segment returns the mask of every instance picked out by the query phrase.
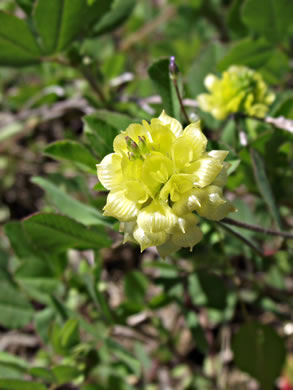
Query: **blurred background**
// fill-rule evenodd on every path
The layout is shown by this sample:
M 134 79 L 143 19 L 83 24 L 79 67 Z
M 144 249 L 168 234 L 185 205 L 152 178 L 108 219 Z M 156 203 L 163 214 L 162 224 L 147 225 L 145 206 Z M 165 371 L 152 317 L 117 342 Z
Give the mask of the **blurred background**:
M 87 26 L 87 18 L 79 22 L 80 33 L 59 49 L 41 55 L 23 54 L 20 49 L 27 39 L 21 27 L 2 17 L 3 13 L 16 15 L 36 37 L 36 17 L 47 35 L 54 14 L 42 14 L 35 0 L 0 0 L 0 7 L 0 280 L 0 388 L 28 390 L 115 390 L 134 389 L 157 390 L 206 390 L 293 389 L 293 320 L 292 316 L 293 294 L 293 241 L 233 227 L 232 232 L 206 220 L 200 221 L 204 239 L 190 252 L 185 249 L 163 261 L 152 247 L 141 253 L 135 244 L 123 244 L 117 221 L 101 216 L 107 193 L 97 181 L 95 166 L 112 148 L 113 137 L 130 123 L 157 117 L 166 106 L 169 77 L 167 72 L 160 73 L 167 61 L 155 68 L 157 61 L 175 56 L 179 72 L 180 88 L 189 117 L 200 118 L 211 149 L 229 149 L 230 175 L 226 188 L 226 197 L 239 209 L 230 218 L 267 228 L 292 230 L 293 168 L 292 133 L 252 119 L 242 121 L 250 144 L 261 158 L 251 162 L 249 149 L 240 145 L 234 118 L 219 121 L 199 109 L 196 97 L 205 90 L 204 79 L 208 73 L 220 74 L 231 65 L 245 65 L 259 71 L 277 97 L 267 116 L 293 118 L 293 76 L 292 65 L 293 43 L 293 6 L 290 0 L 116 0 Z M 85 230 L 76 230 L 76 237 L 66 237 L 57 218 L 47 231 L 32 224 L 31 215 L 41 212 L 66 216 L 81 224 L 83 229 L 100 237 L 100 241 L 87 237 L 92 247 L 80 239 Z M 65 17 L 75 22 L 74 5 L 82 1 L 74 0 Z M 84 7 L 98 7 L 98 1 L 84 2 Z

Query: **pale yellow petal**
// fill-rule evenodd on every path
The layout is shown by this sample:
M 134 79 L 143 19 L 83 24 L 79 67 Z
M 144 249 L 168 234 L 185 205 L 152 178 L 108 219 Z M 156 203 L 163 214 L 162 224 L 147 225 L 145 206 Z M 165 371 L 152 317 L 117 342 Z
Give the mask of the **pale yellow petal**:
M 123 132 L 122 132 L 115 137 L 113 142 L 113 146 L 115 153 L 119 154 L 120 156 L 124 156 L 128 151 L 126 142 L 125 138 L 127 135 L 125 131 Z
M 189 191 L 181 196 L 180 200 L 174 203 L 172 207 L 172 211 L 178 216 L 182 216 L 191 211 L 197 210 L 200 206 L 201 208 L 201 202 L 200 204 L 201 199 L 198 195 L 198 190 L 203 191 L 200 189 L 191 189 L 193 190 Z
M 176 137 L 179 137 L 182 133 L 182 126 L 179 121 L 178 121 L 174 118 L 171 117 L 167 115 L 165 111 L 163 110 L 158 119 L 165 125 L 169 125 L 170 128 L 173 133 Z
M 142 251 L 147 248 L 153 246 L 155 246 L 163 244 L 168 238 L 168 234 L 164 232 L 154 233 L 146 233 L 142 228 L 138 227 L 134 230 L 134 231 L 133 235 L 136 241 L 140 244 L 141 250 Z
M 124 183 L 125 190 L 126 189 L 125 193 L 125 197 L 128 199 L 141 204 L 145 203 L 148 200 L 149 196 L 147 189 L 143 183 L 140 183 L 136 181 L 128 181 Z
M 152 152 L 144 162 L 142 172 L 142 180 L 149 190 L 153 197 L 155 197 L 160 188 L 161 188 L 162 184 L 166 183 L 171 176 L 174 170 L 173 163 L 169 158 L 158 152 Z
M 201 207 L 197 209 L 199 215 L 208 219 L 218 221 L 226 217 L 228 213 L 236 211 L 234 207 L 231 202 L 223 198 L 222 190 L 219 186 L 212 185 L 202 190 Z
M 191 225 L 198 224 L 199 222 L 199 217 L 194 214 L 189 212 L 181 217 L 179 217 L 177 223 L 172 229 L 170 232 L 171 234 L 176 233 L 186 233 Z
M 133 233 L 136 226 L 136 221 L 132 221 L 130 222 L 121 222 L 119 226 L 119 232 L 120 232 L 124 233 L 123 244 L 127 242 L 136 242 L 133 236 Z
M 157 246 L 157 249 L 160 256 L 164 259 L 171 254 L 179 250 L 181 247 L 180 245 L 176 245 L 172 240 L 173 239 L 169 239 L 163 244 L 159 246 Z
M 185 233 L 176 233 L 172 235 L 172 240 L 174 244 L 183 247 L 189 247 L 191 251 L 193 247 L 193 246 L 197 244 L 202 239 L 203 235 L 200 229 L 194 224 L 190 224 L 187 229 Z
M 222 170 L 223 164 L 217 160 L 211 157 L 203 157 L 194 162 L 187 167 L 182 170 L 186 173 L 193 174 L 194 176 L 194 186 L 205 187 L 213 182 L 220 172 Z
M 151 204 L 140 211 L 137 219 L 137 223 L 139 227 L 143 229 L 146 233 L 150 233 L 169 232 L 176 223 L 177 221 L 177 215 L 173 214 L 170 208 L 167 203 L 161 202 L 154 200 Z
M 131 221 L 135 219 L 138 213 L 139 208 L 136 203 L 130 200 L 125 197 L 124 191 L 120 191 L 116 192 L 111 192 L 108 194 L 106 206 L 104 208 L 104 215 L 114 217 L 123 222 Z
M 199 121 L 191 124 L 184 129 L 183 135 L 177 138 L 174 143 L 172 153 L 172 157 L 176 165 L 177 169 L 182 169 L 185 165 L 194 161 L 200 158 L 204 152 L 206 148 L 207 140 L 205 136 L 200 129 Z
M 169 154 L 172 147 L 173 142 L 175 141 L 176 137 L 168 126 L 162 124 L 162 122 L 157 118 L 153 119 L 152 118 L 151 124 L 149 127 L 150 134 L 152 139 L 152 149 L 159 152 L 163 153 L 167 155 Z
M 212 90 L 215 85 L 216 85 L 219 80 L 216 76 L 212 74 L 208 74 L 205 78 L 204 80 L 204 84 L 206 88 L 210 91 Z
M 143 167 L 143 162 L 141 159 L 131 160 L 126 156 L 124 156 L 121 161 L 121 169 L 124 181 L 125 180 L 134 180 L 139 181 L 143 179 L 142 173 Z
M 208 152 L 207 151 L 206 155 L 212 157 L 221 162 L 223 162 L 229 153 L 229 151 L 221 150 L 213 150 Z
M 212 184 L 219 187 L 222 187 L 226 185 L 228 177 L 228 170 L 231 165 L 230 163 L 223 162 L 223 167 L 219 174 L 215 179 Z
M 120 188 L 123 181 L 123 177 L 121 171 L 121 157 L 114 153 L 105 156 L 101 163 L 97 165 L 97 172 L 99 180 L 106 189 L 111 190 L 116 190 Z
M 180 200 L 182 194 L 187 192 L 191 190 L 193 185 L 193 175 L 185 174 L 174 174 L 170 179 L 164 186 L 160 192 L 160 199 L 164 200 L 168 199 L 169 195 L 172 202 L 176 202 Z

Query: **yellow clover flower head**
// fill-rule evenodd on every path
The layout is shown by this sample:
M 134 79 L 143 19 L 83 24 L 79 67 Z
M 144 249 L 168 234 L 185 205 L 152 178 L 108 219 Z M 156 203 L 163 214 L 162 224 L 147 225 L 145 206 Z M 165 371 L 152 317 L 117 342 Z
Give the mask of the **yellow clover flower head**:
M 159 252 L 163 257 L 183 247 L 191 248 L 202 239 L 202 233 L 197 224 L 200 220 L 193 212 L 212 220 L 219 220 L 235 209 L 231 203 L 223 198 L 222 187 L 226 184 L 228 164 L 223 161 L 229 152 L 221 150 L 206 152 L 207 140 L 201 130 L 199 122 L 190 124 L 183 130 L 181 124 L 175 119 L 170 117 L 163 111 L 159 117 L 151 120 L 150 124 L 144 120 L 141 124 L 133 124 L 114 138 L 114 153 L 108 155 L 97 165 L 98 171 L 98 177 L 103 186 L 110 191 L 104 211 L 104 215 L 116 217 L 121 223 L 119 228 L 124 234 L 124 241 L 134 241 L 139 243 L 142 251 L 147 247 L 156 246 Z
M 198 95 L 198 101 L 200 108 L 204 111 L 209 112 L 217 119 L 222 120 L 234 113 L 241 113 L 256 117 L 263 118 L 266 114 L 269 107 L 275 99 L 275 95 L 269 91 L 267 86 L 262 77 L 261 74 L 245 66 L 230 66 L 223 74 L 221 79 L 212 74 L 207 75 L 204 82 L 207 89 L 210 93 L 206 93 Z

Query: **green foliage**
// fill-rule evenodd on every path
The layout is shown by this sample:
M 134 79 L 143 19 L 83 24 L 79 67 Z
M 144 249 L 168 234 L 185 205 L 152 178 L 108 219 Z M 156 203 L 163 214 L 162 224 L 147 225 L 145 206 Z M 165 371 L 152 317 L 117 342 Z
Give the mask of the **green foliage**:
M 1 0 L 0 5 L 0 171 L 0 223 L 4 228 L 0 235 L 0 389 L 7 390 L 79 389 L 84 390 L 156 390 L 167 387 L 177 390 L 251 389 L 257 383 L 261 390 L 271 390 L 286 380 L 293 386 L 291 345 L 293 252 L 292 227 L 293 189 L 293 145 L 292 44 L 293 33 L 292 22 L 293 4 L 291 0 L 174 0 L 166 2 L 139 0 Z M 163 260 L 153 248 L 140 252 L 132 237 L 133 219 L 120 226 L 129 242 L 123 244 L 117 221 L 102 214 L 108 192 L 96 178 L 97 166 L 106 155 L 112 153 L 114 138 L 132 124 L 159 117 L 162 109 L 185 124 L 199 119 L 208 142 L 207 150 L 228 150 L 226 196 L 238 210 L 228 215 L 238 226 L 225 219 L 220 223 L 201 218 L 198 223 L 203 233 L 203 238 L 190 253 L 186 247 Z M 221 121 L 198 108 L 197 95 L 206 92 L 205 77 L 211 73 L 218 77 L 232 65 L 244 65 L 260 72 L 269 89 L 277 96 L 264 119 L 248 118 L 238 113 Z M 169 74 L 170 56 L 174 56 L 180 71 L 174 76 L 187 114 L 182 112 L 174 81 Z M 125 155 L 121 170 L 128 170 L 131 156 Z M 134 169 L 123 177 L 135 177 L 138 172 Z M 250 89 L 241 88 L 249 99 Z M 122 205 L 118 196 L 115 208 Z M 276 235 L 269 235 L 267 229 L 274 230 Z M 253 225 L 244 229 L 243 224 Z
M 179 119 L 180 112 L 180 108 L 178 100 L 173 83 L 170 79 L 169 74 L 169 59 L 163 59 L 153 64 L 148 70 L 150 78 L 152 79 L 157 90 L 162 98 L 163 104 L 168 115 Z
M 73 162 L 86 171 L 90 173 L 95 173 L 96 171 L 95 167 L 96 161 L 89 151 L 88 151 L 86 147 L 79 143 L 74 141 L 65 140 L 63 141 L 58 141 L 54 143 L 47 146 L 45 150 L 45 153 L 53 158 L 60 159 L 68 160 Z
M 33 64 L 38 62 L 40 57 L 41 51 L 31 31 L 25 21 L 19 19 L 12 15 L 10 15 L 0 11 L 0 65 L 6 65 L 21 66 Z
M 261 387 L 265 390 L 269 390 L 274 388 L 275 379 L 280 375 L 284 362 L 286 354 L 285 349 L 284 342 L 280 336 L 269 326 L 260 324 L 256 322 L 248 322 L 239 329 L 233 340 L 233 351 L 235 355 L 235 361 L 238 367 L 259 380 Z
M 89 249 L 97 249 L 109 245 L 110 241 L 107 237 L 105 231 L 101 228 L 90 229 L 68 217 L 55 214 L 39 214 L 31 217 L 23 222 L 24 228 L 37 248 L 44 251 L 49 250 L 56 252 L 61 252 L 68 248 Z
M 289 0 L 271 0 L 267 1 L 263 0 L 247 0 L 244 5 L 243 10 L 243 21 L 252 31 L 261 35 L 267 38 L 267 40 L 276 43 L 282 42 L 288 36 L 289 30 L 291 23 L 291 17 L 293 10 L 293 3 Z

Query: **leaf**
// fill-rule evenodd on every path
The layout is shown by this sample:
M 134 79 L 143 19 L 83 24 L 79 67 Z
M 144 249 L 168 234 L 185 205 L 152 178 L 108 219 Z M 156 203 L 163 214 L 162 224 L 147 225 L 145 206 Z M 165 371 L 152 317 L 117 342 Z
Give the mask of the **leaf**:
M 135 118 L 132 118 L 124 114 L 109 111 L 101 109 L 102 110 L 99 110 L 95 111 L 95 113 L 85 117 L 85 118 L 89 118 L 90 116 L 89 122 L 92 126 L 96 126 L 94 124 L 95 119 L 101 120 L 102 121 L 108 125 L 109 125 L 120 131 L 124 131 L 129 125 L 137 121 Z
M 31 241 L 29 237 L 25 231 L 21 222 L 8 222 L 5 226 L 4 230 L 9 239 L 11 246 L 16 254 L 20 258 L 24 258 L 35 254 L 35 250 Z
M 93 276 L 89 274 L 85 274 L 83 280 L 84 278 L 84 283 L 90 297 L 94 303 L 99 312 L 101 312 L 101 317 L 105 317 L 103 318 L 110 324 L 114 322 L 110 307 L 104 295 L 99 289 L 97 285 L 98 284 L 98 280 L 94 280 Z
M 115 137 L 119 132 L 116 128 L 110 125 L 103 120 L 99 118 L 94 114 L 84 117 L 85 126 L 84 131 L 88 139 L 92 149 L 99 157 L 99 158 L 103 158 L 105 155 L 113 152 L 113 141 Z
M 242 17 L 241 13 L 243 4 L 243 0 L 233 0 L 233 1 L 229 9 L 227 16 L 227 24 L 233 32 L 240 36 L 247 35 L 247 29 L 245 25 L 243 24 Z
M 63 140 L 61 141 L 57 141 L 47 146 L 44 151 L 49 156 L 58 160 L 67 160 L 77 164 L 81 168 L 90 173 L 96 174 L 96 166 L 97 162 L 85 146 L 75 141 Z
M 97 209 L 88 205 L 84 204 L 77 200 L 73 198 L 60 189 L 54 184 L 48 180 L 41 177 L 34 177 L 31 181 L 39 186 L 45 190 L 49 198 L 62 214 L 64 214 L 74 219 L 79 222 L 84 224 L 88 226 L 93 225 L 107 225 L 106 219 L 102 215 Z
M 15 379 L 0 379 L 0 386 L 2 390 L 46 390 L 46 387 L 42 384 L 36 382 L 19 380 Z
M 32 307 L 21 292 L 20 292 L 10 283 L 6 281 L 1 281 L 0 288 L 0 309 L 1 313 L 0 320 L 0 324 L 8 328 L 20 328 L 28 324 L 32 319 L 34 311 Z
M 79 38 L 86 28 L 90 27 L 93 23 L 101 18 L 111 7 L 112 0 L 101 0 L 91 7 L 87 4 L 86 0 L 38 0 L 35 8 L 34 17 L 35 26 L 40 36 L 44 51 L 47 55 L 61 51 L 68 47 L 73 41 Z
M 80 342 L 79 329 L 78 320 L 72 318 L 67 321 L 64 325 L 60 333 L 60 343 L 62 347 L 63 348 L 67 350 L 72 348 Z
M 126 21 L 130 16 L 136 4 L 136 0 L 115 0 L 111 10 L 95 25 L 94 30 L 94 35 L 99 35 L 104 34 L 113 30 L 118 27 Z
M 13 372 L 14 378 L 18 378 L 17 374 L 26 374 L 29 367 L 29 364 L 24 359 L 3 351 L 1 351 L 0 354 L 0 368 L 6 369 L 4 370 L 9 373 L 10 371 Z M 6 375 L 4 376 L 8 378 L 13 376 Z M 2 374 L 0 370 L 0 375 Z
M 277 225 L 280 230 L 282 230 L 282 225 L 279 210 L 275 202 L 274 196 L 266 173 L 263 159 L 259 153 L 255 149 L 251 148 L 250 152 L 253 164 L 254 173 L 255 177 L 259 190 L 262 195 L 264 200 L 268 207 L 271 214 Z
M 116 357 L 127 365 L 138 378 L 140 375 L 141 369 L 141 365 L 139 361 L 130 353 L 129 354 L 128 350 L 114 340 L 110 338 L 105 339 L 105 343 L 109 349 Z
M 195 313 L 191 311 L 187 311 L 185 314 L 186 322 L 192 334 L 192 336 L 195 342 L 198 349 L 204 354 L 208 353 L 208 343 L 203 329 L 200 324 L 197 316 L 196 313 Z
M 57 379 L 57 383 L 60 385 L 71 382 L 82 373 L 76 368 L 72 366 L 66 365 L 59 365 L 52 368 L 52 371 Z
M 234 46 L 222 60 L 218 63 L 217 67 L 219 71 L 223 71 L 227 69 L 230 65 L 245 65 L 257 69 L 265 65 L 268 60 L 273 54 L 273 49 L 271 45 L 262 39 L 253 41 L 250 37 L 241 41 Z
M 41 53 L 40 49 L 35 39 L 26 22 L 12 15 L 0 11 L 0 65 L 11 66 L 21 66 L 34 64 L 39 62 L 39 60 Z
M 55 319 L 56 315 L 52 308 L 50 307 L 36 313 L 34 319 L 35 326 L 38 333 L 44 343 L 47 344 L 49 343 L 49 330 L 54 319 Z
M 144 274 L 138 271 L 134 271 L 127 273 L 127 274 L 124 281 L 124 288 L 125 294 L 128 300 L 136 304 L 143 305 L 146 292 L 148 285 L 148 281 Z
M 35 377 L 42 379 L 47 382 L 51 383 L 55 383 L 56 381 L 56 379 L 52 371 L 47 368 L 43 367 L 34 367 L 29 370 L 29 374 Z
M 216 275 L 202 270 L 197 272 L 189 277 L 189 290 L 191 298 L 194 304 L 199 305 L 203 305 L 212 308 L 222 310 L 226 308 L 227 302 L 227 291 L 225 285 L 223 281 L 220 277 Z
M 96 249 L 108 246 L 110 242 L 104 230 L 96 228 L 97 229 L 88 229 L 83 225 L 68 217 L 55 214 L 37 214 L 23 221 L 24 227 L 34 242 L 36 247 L 40 249 L 52 252 L 61 252 L 69 248 L 76 248 L 81 250 L 86 249 Z
M 242 14 L 244 23 L 247 25 L 252 32 L 257 33 L 267 38 L 268 41 L 276 43 L 280 43 L 288 36 L 289 29 L 292 24 L 293 4 L 292 0 L 246 0 L 244 5 Z
M 188 88 L 195 97 L 200 93 L 205 91 L 204 83 L 204 79 L 208 73 L 212 73 L 216 71 L 216 65 L 224 53 L 223 47 L 218 43 L 212 43 L 203 51 L 201 53 L 196 59 L 190 69 L 187 75 Z
M 175 89 L 171 80 L 169 76 L 169 59 L 163 59 L 154 63 L 148 70 L 149 75 L 162 98 L 164 109 L 166 110 L 167 114 L 179 120 L 180 110 L 180 106 L 177 98 Z
M 280 376 L 285 361 L 286 351 L 284 340 L 268 325 L 263 325 L 253 321 L 242 326 L 234 337 L 232 344 L 232 348 L 234 355 L 235 362 L 239 369 L 249 374 L 258 380 L 263 390 L 273 390 L 276 379 Z
M 54 274 L 52 270 L 52 255 L 49 259 L 42 258 L 30 257 L 25 259 L 17 270 L 15 271 L 14 276 L 16 280 L 31 298 L 39 302 L 46 303 L 48 302 L 48 294 L 54 293 L 60 286 L 60 282 Z

